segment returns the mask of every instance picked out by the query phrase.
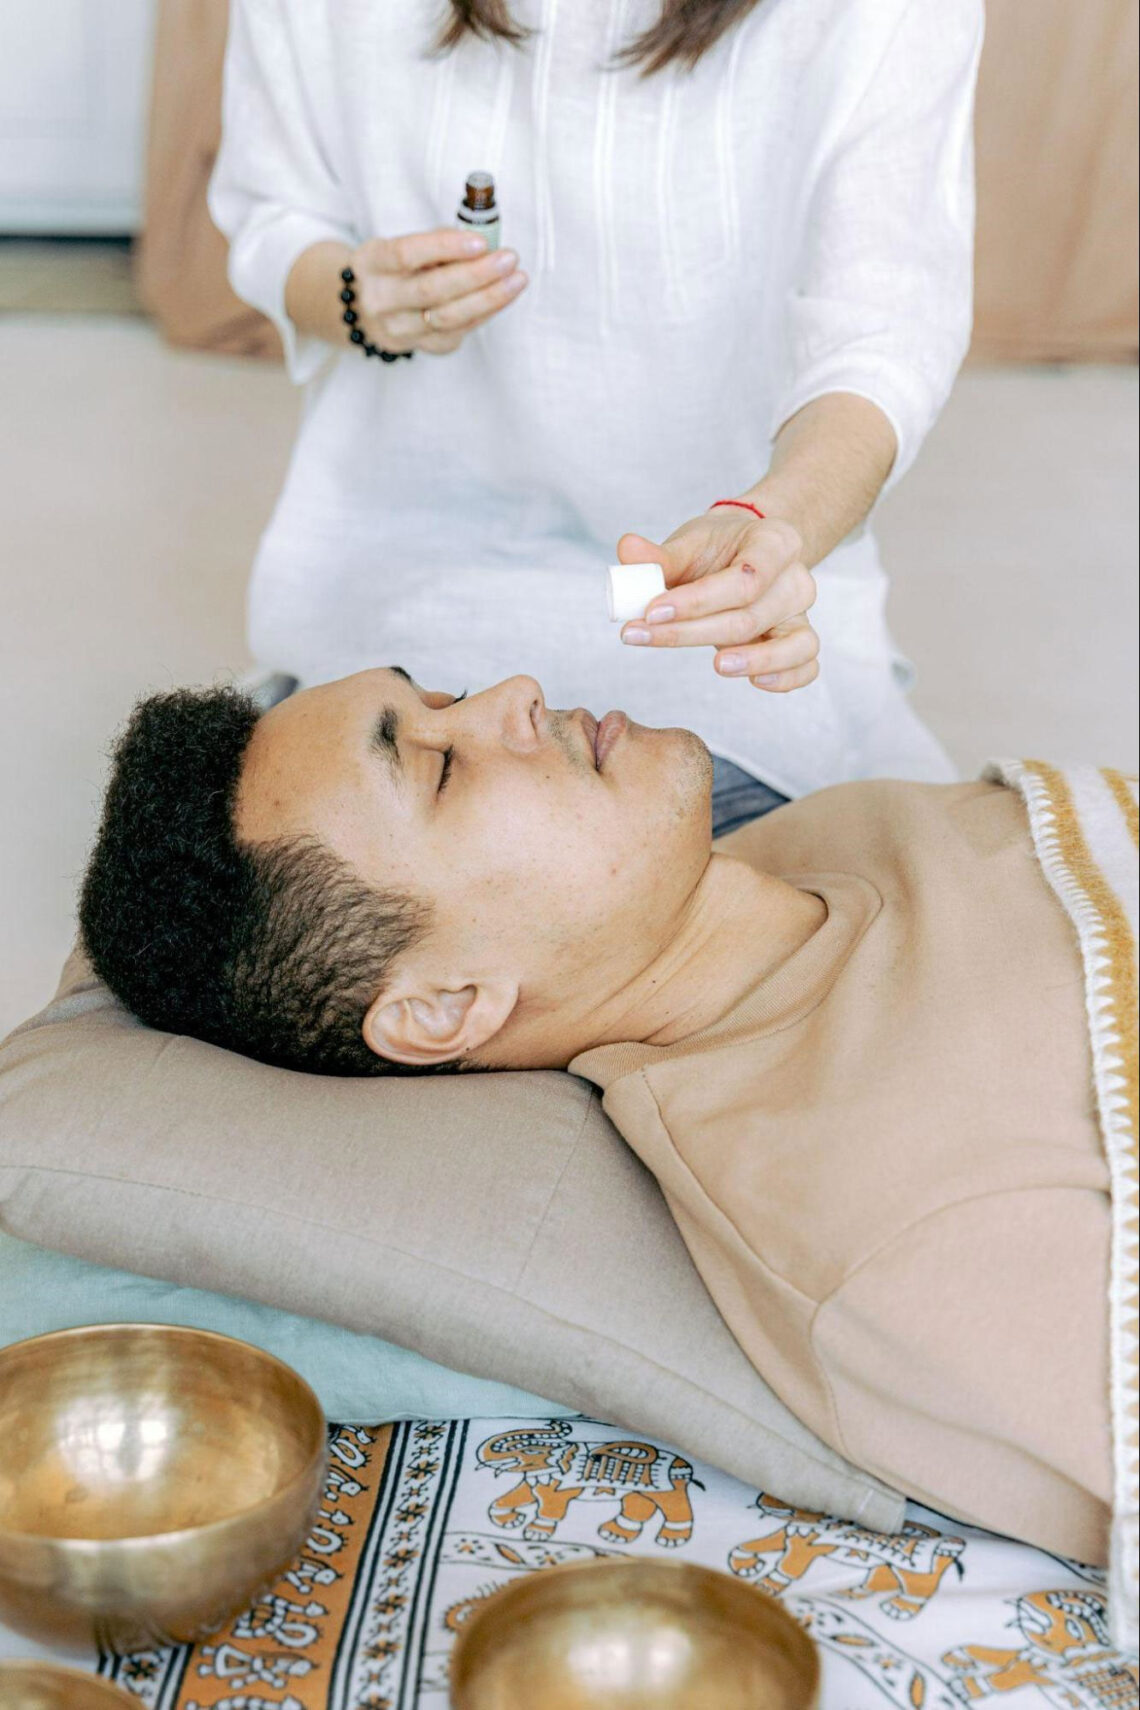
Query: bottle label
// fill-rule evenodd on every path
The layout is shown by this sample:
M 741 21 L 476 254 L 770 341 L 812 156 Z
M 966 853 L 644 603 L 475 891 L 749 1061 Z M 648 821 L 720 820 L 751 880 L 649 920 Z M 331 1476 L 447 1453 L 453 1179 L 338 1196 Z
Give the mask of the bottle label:
M 498 210 L 475 211 L 461 205 L 457 213 L 457 221 L 463 228 L 472 230 L 485 238 L 489 250 L 498 249 L 500 242 L 501 224 Z

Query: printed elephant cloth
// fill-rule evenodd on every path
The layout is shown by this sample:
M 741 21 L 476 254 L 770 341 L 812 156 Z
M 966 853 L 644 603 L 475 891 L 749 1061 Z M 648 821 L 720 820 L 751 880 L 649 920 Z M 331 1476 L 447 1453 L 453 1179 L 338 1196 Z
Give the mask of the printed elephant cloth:
M 1140 1590 L 1140 1161 L 1138 1006 L 1138 781 L 1110 768 L 1062 770 L 1036 761 L 992 763 L 986 775 L 1019 790 L 1027 805 L 1036 853 L 1048 880 L 1073 922 L 1081 947 L 1097 1109 L 1111 1178 L 1112 1234 L 1108 1303 L 1114 1488 L 1109 1580 L 1110 1626 L 1114 1642 L 1129 1655 L 1137 1655 Z
M 631 1438 L 600 1422 L 579 1419 L 418 1421 L 380 1428 L 331 1426 L 329 1471 L 324 1502 L 306 1546 L 292 1566 L 249 1610 L 214 1636 L 193 1645 L 94 1660 L 99 1672 L 130 1690 L 147 1710 L 446 1710 L 448 1661 L 455 1634 L 476 1604 L 519 1575 L 570 1561 L 664 1552 L 738 1576 L 779 1601 L 814 1636 L 824 1664 L 821 1710 L 957 1710 L 975 1704 L 1019 1710 L 1137 1710 L 1137 1669 L 1109 1645 L 1103 1571 L 952 1522 L 909 1504 L 901 1533 L 884 1534 L 790 1506 L 649 1439 Z

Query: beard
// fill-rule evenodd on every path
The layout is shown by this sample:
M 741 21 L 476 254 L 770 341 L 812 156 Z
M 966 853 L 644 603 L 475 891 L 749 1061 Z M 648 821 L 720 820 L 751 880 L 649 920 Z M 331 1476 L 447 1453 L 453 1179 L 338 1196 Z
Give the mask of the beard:
M 676 787 L 675 811 L 678 818 L 686 820 L 700 816 L 708 827 L 711 837 L 711 804 L 713 773 L 713 760 L 707 745 L 696 733 L 685 729 L 678 729 L 673 733 L 678 740 L 675 775 Z
M 656 728 L 634 725 L 641 737 L 649 737 L 667 744 L 666 757 L 659 755 L 657 763 L 666 766 L 667 782 L 658 799 L 661 812 L 671 822 L 700 822 L 701 828 L 711 834 L 711 806 L 713 759 L 705 742 L 694 732 L 683 727 Z M 551 736 L 574 769 L 585 773 L 593 770 L 582 755 L 580 737 L 570 729 L 571 714 L 555 709 L 547 709 Z

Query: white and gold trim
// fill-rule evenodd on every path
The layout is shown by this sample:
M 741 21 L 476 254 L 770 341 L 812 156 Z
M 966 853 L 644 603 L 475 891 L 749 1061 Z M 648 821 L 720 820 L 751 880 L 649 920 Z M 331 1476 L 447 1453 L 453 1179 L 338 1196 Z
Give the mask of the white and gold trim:
M 1074 923 L 1081 945 L 1097 1107 L 1111 1177 L 1113 1230 L 1109 1301 L 1114 1490 L 1108 1613 L 1114 1643 L 1122 1652 L 1137 1653 L 1140 1539 L 1140 1217 L 1138 993 L 1138 781 L 1110 768 L 1059 768 L 1031 760 L 992 762 L 985 775 L 1018 790 L 1027 803 L 1035 849 L 1047 878 Z

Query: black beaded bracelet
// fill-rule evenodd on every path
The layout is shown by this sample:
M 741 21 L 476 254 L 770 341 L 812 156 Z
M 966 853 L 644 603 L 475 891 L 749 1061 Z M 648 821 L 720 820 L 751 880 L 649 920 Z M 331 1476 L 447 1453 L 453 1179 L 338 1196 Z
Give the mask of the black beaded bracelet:
M 415 351 L 394 353 L 380 348 L 366 340 L 365 334 L 357 324 L 358 316 L 355 306 L 356 300 L 356 276 L 352 267 L 344 267 L 340 276 L 343 283 L 339 298 L 343 305 L 342 319 L 348 328 L 348 337 L 351 343 L 362 349 L 366 357 L 379 357 L 383 362 L 392 363 L 403 357 L 411 359 Z

